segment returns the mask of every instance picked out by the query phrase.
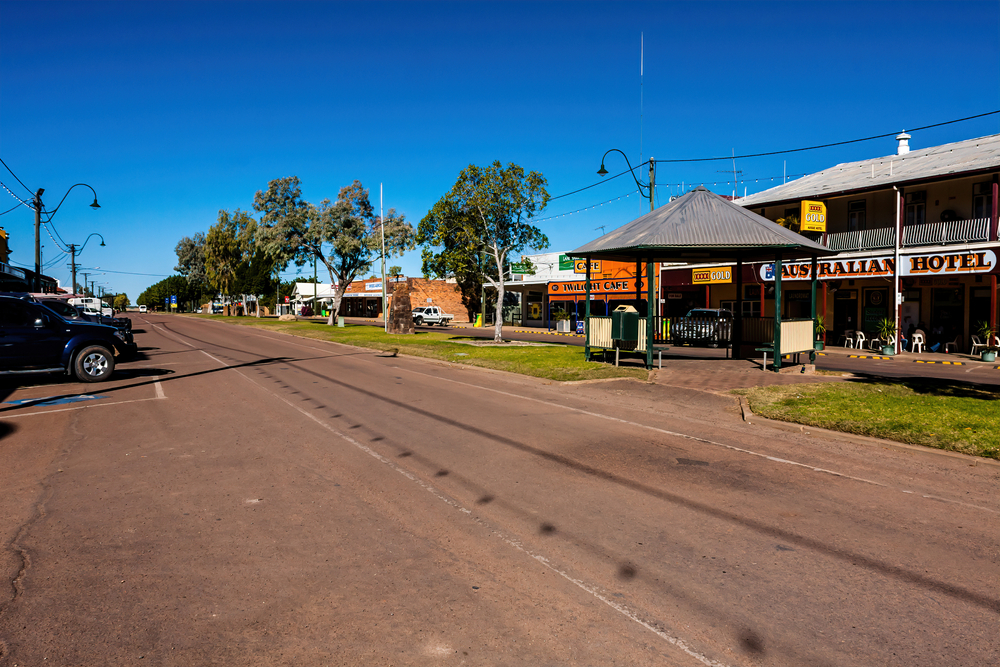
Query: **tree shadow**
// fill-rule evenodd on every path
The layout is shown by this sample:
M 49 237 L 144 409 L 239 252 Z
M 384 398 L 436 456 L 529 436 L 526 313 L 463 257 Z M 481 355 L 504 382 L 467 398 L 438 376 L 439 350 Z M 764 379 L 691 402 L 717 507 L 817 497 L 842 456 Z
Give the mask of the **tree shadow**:
M 940 397 L 963 398 L 988 401 L 1000 400 L 1000 389 L 995 387 L 962 380 L 953 380 L 922 378 L 889 378 L 882 376 L 856 373 L 854 378 L 850 378 L 845 381 L 864 385 L 884 387 L 902 386 L 919 395 Z

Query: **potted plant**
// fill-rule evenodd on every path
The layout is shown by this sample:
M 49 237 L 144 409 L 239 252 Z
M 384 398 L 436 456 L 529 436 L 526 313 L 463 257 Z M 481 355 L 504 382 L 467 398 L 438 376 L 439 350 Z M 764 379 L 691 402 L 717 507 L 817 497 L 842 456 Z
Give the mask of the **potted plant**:
M 815 322 L 815 334 L 816 338 L 814 344 L 815 350 L 824 350 L 825 344 L 825 337 L 826 329 L 823 315 L 817 315 Z
M 989 322 L 984 320 L 979 323 L 977 333 L 985 344 L 985 348 L 981 351 L 981 359 L 986 362 L 994 362 L 996 359 L 996 354 L 998 349 L 995 344 L 995 334 Z
M 553 317 L 556 322 L 556 328 L 557 332 L 565 333 L 569 333 L 571 324 L 570 320 L 571 318 L 571 313 L 561 310 L 553 312 Z
M 877 325 L 876 330 L 878 337 L 884 341 L 882 348 L 882 354 L 890 356 L 895 354 L 895 347 L 894 343 L 896 334 L 896 324 L 894 319 L 886 318 L 882 318 Z

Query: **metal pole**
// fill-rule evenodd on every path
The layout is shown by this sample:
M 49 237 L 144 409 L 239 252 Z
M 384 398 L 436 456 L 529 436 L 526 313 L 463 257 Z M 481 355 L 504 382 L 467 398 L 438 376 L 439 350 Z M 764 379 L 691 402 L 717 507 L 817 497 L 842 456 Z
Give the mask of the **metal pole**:
M 317 259 L 314 255 L 314 300 L 312 304 L 312 308 L 313 316 L 315 316 L 317 311 L 318 304 L 317 303 L 318 296 L 317 269 Z
M 380 182 L 380 224 L 382 252 L 381 264 L 382 284 L 382 312 L 384 323 L 384 331 L 388 333 L 387 298 L 386 280 L 385 267 L 385 248 L 384 225 L 383 200 L 383 186 Z
M 817 305 L 816 300 L 818 283 L 817 268 L 817 258 L 814 254 L 811 264 L 811 316 L 813 323 L 813 336 L 814 342 L 813 349 L 810 353 L 810 362 L 815 363 L 816 356 L 815 347 L 815 333 L 817 322 Z
M 893 310 L 896 335 L 894 336 L 893 347 L 895 355 L 900 353 L 899 344 L 900 311 L 901 307 L 900 296 L 900 264 L 901 220 L 901 206 L 902 194 L 900 190 L 894 186 L 896 193 L 896 221 L 894 232 L 894 255 L 893 278 Z
M 35 213 L 35 276 L 33 282 L 33 291 L 37 293 L 41 291 L 41 262 L 40 239 L 41 214 L 42 204 L 41 197 L 44 192 L 44 188 L 38 188 L 34 201 Z
M 654 320 L 653 315 L 653 300 L 654 296 L 653 271 L 653 262 L 647 258 L 646 269 L 647 291 L 647 312 L 646 335 L 646 358 L 647 356 L 646 369 L 652 368 L 653 342 L 654 338 L 653 325 Z
M 591 350 L 590 346 L 591 336 L 590 326 L 591 322 L 591 257 L 586 255 L 586 274 L 585 289 L 586 293 L 585 314 L 585 361 L 589 361 L 591 357 Z
M 76 269 L 75 256 L 76 244 L 69 244 L 69 247 L 71 255 L 71 271 L 72 277 L 71 292 L 75 294 L 76 292 Z
M 782 256 L 780 252 L 776 254 L 775 265 L 775 304 L 773 346 L 774 344 L 773 356 L 774 362 L 773 366 L 775 372 L 780 371 L 782 359 L 781 348 L 781 336 L 782 304 L 781 300 Z
M 650 212 L 653 212 L 654 208 L 655 171 L 655 165 L 654 158 L 650 156 L 649 163 L 649 190 Z

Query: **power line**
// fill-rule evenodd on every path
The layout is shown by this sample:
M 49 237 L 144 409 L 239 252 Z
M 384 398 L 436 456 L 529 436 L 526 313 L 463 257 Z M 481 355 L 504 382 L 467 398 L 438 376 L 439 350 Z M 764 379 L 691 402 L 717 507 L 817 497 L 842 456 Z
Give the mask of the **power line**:
M 10 189 L 4 183 L 0 182 L 0 186 L 1 186 L 12 196 L 16 199 L 23 205 L 34 210 L 34 206 L 22 199 Z
M 0 164 L 2 164 L 7 170 L 26 190 L 32 197 L 36 194 L 23 183 L 4 161 L 0 158 Z
M 654 163 L 682 163 L 742 159 L 794 153 L 856 143 L 894 136 L 899 133 L 893 132 L 862 138 L 807 147 L 743 155 L 736 156 L 732 155 L 713 157 L 677 159 L 655 159 Z M 1000 109 L 989 112 L 914 128 L 910 131 L 919 131 L 998 114 L 1000 114 Z M 642 164 L 601 181 L 555 197 L 551 197 L 549 202 L 584 191 L 610 181 L 643 166 Z

